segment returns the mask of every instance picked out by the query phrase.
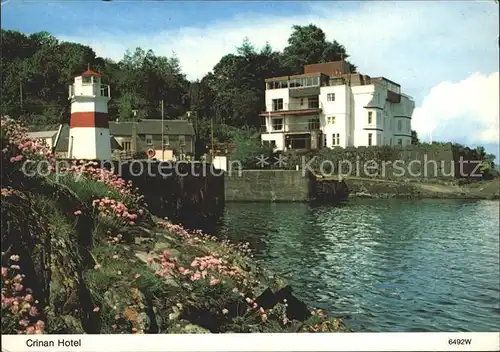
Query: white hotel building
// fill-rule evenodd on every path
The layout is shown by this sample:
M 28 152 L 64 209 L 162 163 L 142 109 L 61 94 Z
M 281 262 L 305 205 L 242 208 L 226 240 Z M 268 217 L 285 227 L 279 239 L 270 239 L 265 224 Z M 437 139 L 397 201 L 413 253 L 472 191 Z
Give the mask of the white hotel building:
M 342 61 L 308 65 L 304 66 L 304 74 L 266 79 L 266 111 L 261 114 L 263 130 L 261 137 L 264 143 L 270 143 L 277 150 L 304 149 L 315 149 L 323 147 L 333 147 L 397 145 L 411 145 L 411 119 L 415 104 L 412 98 L 401 93 L 400 85 L 382 77 L 372 78 L 366 75 L 348 73 L 348 64 Z

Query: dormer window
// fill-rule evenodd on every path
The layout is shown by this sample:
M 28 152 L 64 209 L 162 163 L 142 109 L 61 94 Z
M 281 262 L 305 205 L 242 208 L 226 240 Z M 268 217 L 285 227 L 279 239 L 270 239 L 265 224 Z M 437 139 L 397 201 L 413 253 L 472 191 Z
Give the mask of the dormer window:
M 82 79 L 82 83 L 85 84 L 90 84 L 91 82 L 91 76 L 83 76 Z

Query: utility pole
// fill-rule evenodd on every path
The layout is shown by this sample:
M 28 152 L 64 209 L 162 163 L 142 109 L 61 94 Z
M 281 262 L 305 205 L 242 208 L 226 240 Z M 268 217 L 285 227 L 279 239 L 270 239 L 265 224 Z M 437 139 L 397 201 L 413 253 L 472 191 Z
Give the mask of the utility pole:
M 211 119 L 211 163 L 213 163 L 214 153 L 214 131 L 213 120 L 213 116 Z
M 22 82 L 20 79 L 19 83 L 20 93 L 20 101 L 21 113 L 23 110 L 23 95 L 22 86 Z
M 161 136 L 162 142 L 161 140 L 162 150 L 162 161 L 164 161 L 164 100 L 161 100 L 161 119 L 162 123 L 161 130 Z
M 134 118 L 133 116 L 132 129 L 132 133 L 131 148 L 132 156 L 136 153 L 137 149 L 137 117 L 136 119 L 137 114 L 137 110 L 133 110 L 132 109 Z

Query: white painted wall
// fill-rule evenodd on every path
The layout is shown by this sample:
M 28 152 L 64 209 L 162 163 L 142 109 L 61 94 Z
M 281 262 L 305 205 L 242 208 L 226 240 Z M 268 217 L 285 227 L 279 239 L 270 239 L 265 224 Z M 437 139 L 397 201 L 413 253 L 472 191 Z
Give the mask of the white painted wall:
M 266 111 L 272 111 L 272 100 L 275 99 L 283 99 L 283 107 L 285 110 L 287 105 L 288 107 L 289 101 L 289 88 L 282 88 L 278 89 L 274 89 L 266 90 Z
M 85 159 L 111 160 L 112 155 L 109 128 L 78 127 L 76 128 L 70 128 L 70 138 L 68 154 L 68 158 Z M 97 79 L 97 84 L 86 84 L 82 83 L 82 77 L 80 76 L 75 78 L 74 85 L 70 88 L 71 106 L 71 113 L 86 112 L 93 112 L 108 113 L 108 106 L 109 96 L 100 96 L 100 79 Z
M 95 128 L 79 127 L 70 129 L 70 140 L 73 141 L 69 143 L 70 149 L 68 153 L 68 158 L 85 159 L 111 160 L 111 155 L 110 136 L 109 129 L 105 128 Z
M 75 97 L 71 104 L 71 113 L 78 112 L 93 112 L 108 113 L 108 103 L 109 99 L 102 97 Z
M 284 140 L 284 133 L 265 133 L 261 135 L 262 142 L 263 141 L 274 141 L 276 145 L 276 150 L 283 150 L 285 149 Z
M 227 157 L 225 156 L 214 156 L 213 163 L 214 167 L 220 170 L 228 171 L 227 170 Z
M 387 85 L 373 84 L 361 86 L 334 86 L 320 87 L 319 102 L 322 112 L 319 116 L 320 120 L 320 128 L 327 138 L 327 146 L 332 148 L 333 136 L 339 134 L 341 147 L 356 146 L 368 146 L 369 135 L 371 134 L 371 145 L 397 145 L 400 139 L 403 146 L 411 144 L 411 118 L 415 105 L 414 101 L 406 95 L 401 95 L 401 103 L 391 103 L 386 101 L 387 95 Z M 282 98 L 284 103 L 283 110 L 294 110 L 298 107 L 307 108 L 307 99 L 304 97 L 302 107 L 300 103 L 300 98 L 289 98 L 289 89 L 278 89 L 266 90 L 266 105 L 267 111 L 272 111 L 272 100 Z M 296 130 L 295 126 L 302 125 L 306 131 L 309 119 L 314 118 L 314 116 L 284 116 L 284 132 Z M 284 146 L 284 135 L 275 133 L 262 133 L 262 140 L 275 140 L 278 149 L 282 150 Z M 272 131 L 272 118 L 268 116 L 265 120 L 266 128 L 268 132 Z M 328 93 L 335 93 L 335 101 L 328 102 Z M 328 116 L 335 116 L 335 123 L 329 123 Z M 368 112 L 372 112 L 372 118 L 369 124 Z M 287 109 L 289 102 L 293 108 Z M 398 121 L 402 121 L 400 131 Z

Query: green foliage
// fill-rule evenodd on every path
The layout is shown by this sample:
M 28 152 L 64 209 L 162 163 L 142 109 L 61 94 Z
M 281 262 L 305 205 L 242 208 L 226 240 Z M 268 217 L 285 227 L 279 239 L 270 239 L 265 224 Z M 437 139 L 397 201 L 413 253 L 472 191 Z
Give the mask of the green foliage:
M 304 26 L 293 25 L 293 31 L 288 40 L 288 46 L 284 48 L 283 57 L 283 64 L 290 75 L 303 73 L 303 65 L 318 63 L 333 61 L 344 60 L 349 57 L 344 46 L 335 41 L 327 41 L 325 33 L 318 27 L 312 24 Z M 350 63 L 350 71 L 355 73 L 356 67 Z
M 420 142 L 416 131 L 415 130 L 411 130 L 411 144 L 414 145 L 418 145 Z
M 198 154 L 203 153 L 211 138 L 211 121 L 214 121 L 214 137 L 219 140 L 227 139 L 224 126 L 260 128 L 261 122 L 259 115 L 265 108 L 265 78 L 302 73 L 303 65 L 349 58 L 344 46 L 334 40 L 329 41 L 321 29 L 312 24 L 304 26 L 293 26 L 288 45 L 283 52 L 276 51 L 267 43 L 263 48 L 256 48 L 246 37 L 234 54 L 227 54 L 200 80 L 189 82 L 182 71 L 181 64 L 175 54 L 169 57 L 158 56 L 151 50 L 137 48 L 133 51 L 127 51 L 119 62 L 97 57 L 91 47 L 75 43 L 61 42 L 48 33 L 43 32 L 26 35 L 16 31 L 2 30 L 3 56 L 1 64 L 3 73 L 1 90 L 3 113 L 32 124 L 41 125 L 65 122 L 69 119 L 68 86 L 76 75 L 81 74 L 89 64 L 103 76 L 103 83 L 111 85 L 111 98 L 109 112 L 112 119 L 129 120 L 135 118 L 161 118 L 160 100 L 164 100 L 164 117 L 169 118 L 183 117 L 188 110 L 193 112 L 191 119 L 199 140 L 196 146 Z M 355 73 L 356 67 L 351 64 L 351 71 Z
M 229 154 L 229 160 L 234 161 L 240 161 L 243 167 L 250 167 L 255 165 L 256 156 L 263 155 L 269 156 L 272 155 L 273 151 L 271 147 L 263 146 L 258 131 L 254 129 L 244 129 L 228 128 L 228 132 L 231 141 L 235 146 L 235 151 Z

